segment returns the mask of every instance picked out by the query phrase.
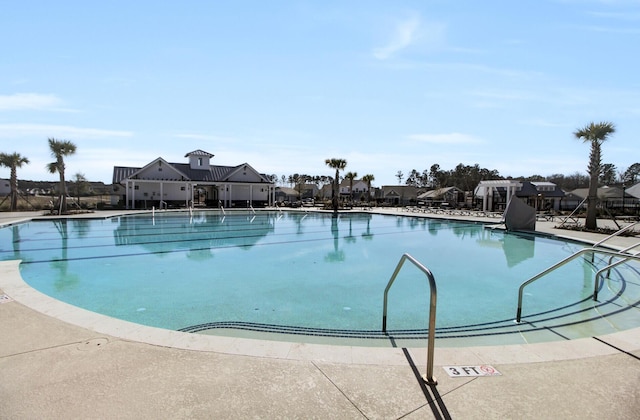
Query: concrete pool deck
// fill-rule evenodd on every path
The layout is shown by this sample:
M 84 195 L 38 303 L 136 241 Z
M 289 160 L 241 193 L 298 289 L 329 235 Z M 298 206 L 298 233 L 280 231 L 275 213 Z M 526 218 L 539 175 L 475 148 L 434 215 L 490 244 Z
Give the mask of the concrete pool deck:
M 23 284 L 15 261 L 0 263 L 0 295 L 9 296 L 0 301 L 0 418 L 369 418 L 599 418 L 640 419 L 640 328 L 609 335 L 570 341 L 521 345 L 452 348 L 436 347 L 434 372 L 439 385 L 425 386 L 418 377 L 425 373 L 426 348 L 383 348 L 332 346 L 205 336 L 140 326 L 87 312 L 47 297 Z M 478 377 L 449 377 L 443 366 L 462 366 L 492 365 L 502 376 Z M 605 236 L 553 229 L 557 222 L 537 222 L 537 231 L 595 242 Z M 40 213 L 0 213 L 0 226 L 37 217 Z M 425 216 L 496 222 L 493 218 L 429 214 Z M 612 244 L 626 247 L 633 239 L 617 238 Z M 98 212 L 78 217 L 108 217 L 116 213 Z M 384 213 L 408 215 L 395 209 L 384 209 Z

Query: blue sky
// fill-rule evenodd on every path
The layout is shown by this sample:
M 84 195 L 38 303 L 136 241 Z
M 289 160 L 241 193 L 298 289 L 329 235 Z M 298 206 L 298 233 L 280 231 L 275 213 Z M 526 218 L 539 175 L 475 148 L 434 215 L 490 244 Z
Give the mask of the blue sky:
M 571 134 L 591 121 L 612 121 L 618 131 L 603 146 L 603 163 L 614 163 L 620 172 L 640 160 L 640 0 L 415 0 L 127 1 L 0 1 L 0 43 L 2 50 L 0 73 L 0 152 L 18 152 L 32 162 L 17 171 L 20 179 L 58 180 L 44 168 L 51 160 L 46 138 L 68 139 L 77 145 L 77 153 L 67 158 L 67 174 L 83 173 L 89 180 L 111 182 L 113 166 L 142 166 L 160 156 L 171 162 L 186 162 L 184 154 L 199 148 L 215 155 L 211 163 L 230 166 L 247 162 L 263 173 L 282 175 L 294 174 L 332 175 L 325 158 L 347 159 L 347 171 L 375 175 L 374 186 L 397 184 L 396 173 L 428 170 L 434 163 L 451 170 L 459 163 L 496 169 L 504 176 L 586 173 L 589 148 Z M 8 169 L 0 169 L 0 177 L 8 178 Z

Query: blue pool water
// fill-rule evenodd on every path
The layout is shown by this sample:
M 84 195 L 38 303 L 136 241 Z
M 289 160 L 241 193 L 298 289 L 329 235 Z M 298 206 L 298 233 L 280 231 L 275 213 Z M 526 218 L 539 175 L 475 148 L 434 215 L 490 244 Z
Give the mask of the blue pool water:
M 409 253 L 432 271 L 438 286 L 437 328 L 444 329 L 514 320 L 518 287 L 525 280 L 584 246 L 550 238 L 489 229 L 478 223 L 354 213 L 332 218 L 330 214 L 269 212 L 224 214 L 201 211 L 190 213 L 162 213 L 116 217 L 111 219 L 38 221 L 0 229 L 0 259 L 22 259 L 21 275 L 30 286 L 55 298 L 89 310 L 141 324 L 175 330 L 228 323 L 238 326 L 258 325 L 335 330 L 380 330 L 384 288 L 403 253 Z M 593 272 L 586 262 L 579 259 L 527 288 L 526 314 L 536 314 L 583 302 L 589 297 Z M 389 294 L 388 327 L 392 330 L 426 329 L 429 297 L 428 282 L 420 270 L 406 263 Z

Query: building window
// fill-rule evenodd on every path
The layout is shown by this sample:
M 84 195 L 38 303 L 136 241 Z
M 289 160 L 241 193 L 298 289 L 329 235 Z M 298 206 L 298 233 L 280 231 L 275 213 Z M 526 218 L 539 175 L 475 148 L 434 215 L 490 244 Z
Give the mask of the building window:
M 200 156 L 197 160 L 197 162 L 198 166 L 202 166 L 202 159 Z
M 180 189 L 181 191 L 185 191 L 185 187 L 183 185 Z

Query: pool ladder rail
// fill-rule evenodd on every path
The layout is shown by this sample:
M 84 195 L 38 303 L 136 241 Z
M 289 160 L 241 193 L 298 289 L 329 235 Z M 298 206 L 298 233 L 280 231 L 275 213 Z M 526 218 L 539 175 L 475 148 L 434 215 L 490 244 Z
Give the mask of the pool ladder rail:
M 561 267 L 582 255 L 587 254 L 591 254 L 591 261 L 593 262 L 596 253 L 610 256 L 608 265 L 598 270 L 595 275 L 593 299 L 596 302 L 598 297 L 599 281 L 605 272 L 609 275 L 611 269 L 630 260 L 640 261 L 640 252 L 631 253 L 633 249 L 640 247 L 640 242 L 634 244 L 626 248 L 620 250 L 616 250 L 601 247 L 602 244 L 615 237 L 631 229 L 640 222 L 636 222 L 625 227 L 610 235 L 588 248 L 583 248 L 527 280 L 520 285 L 518 295 L 518 303 L 516 317 L 516 322 L 520 324 L 521 320 L 524 288 L 530 284 Z M 614 262 L 614 258 L 620 258 Z
M 428 333 L 427 359 L 426 374 L 421 377 L 427 385 L 437 385 L 437 381 L 433 374 L 435 334 L 436 313 L 437 291 L 435 279 L 431 271 L 409 254 L 403 254 L 392 275 L 385 289 L 384 293 L 382 331 L 386 333 L 387 329 L 387 313 L 388 293 L 403 265 L 407 259 L 425 274 L 429 282 L 430 290 L 429 332 Z

